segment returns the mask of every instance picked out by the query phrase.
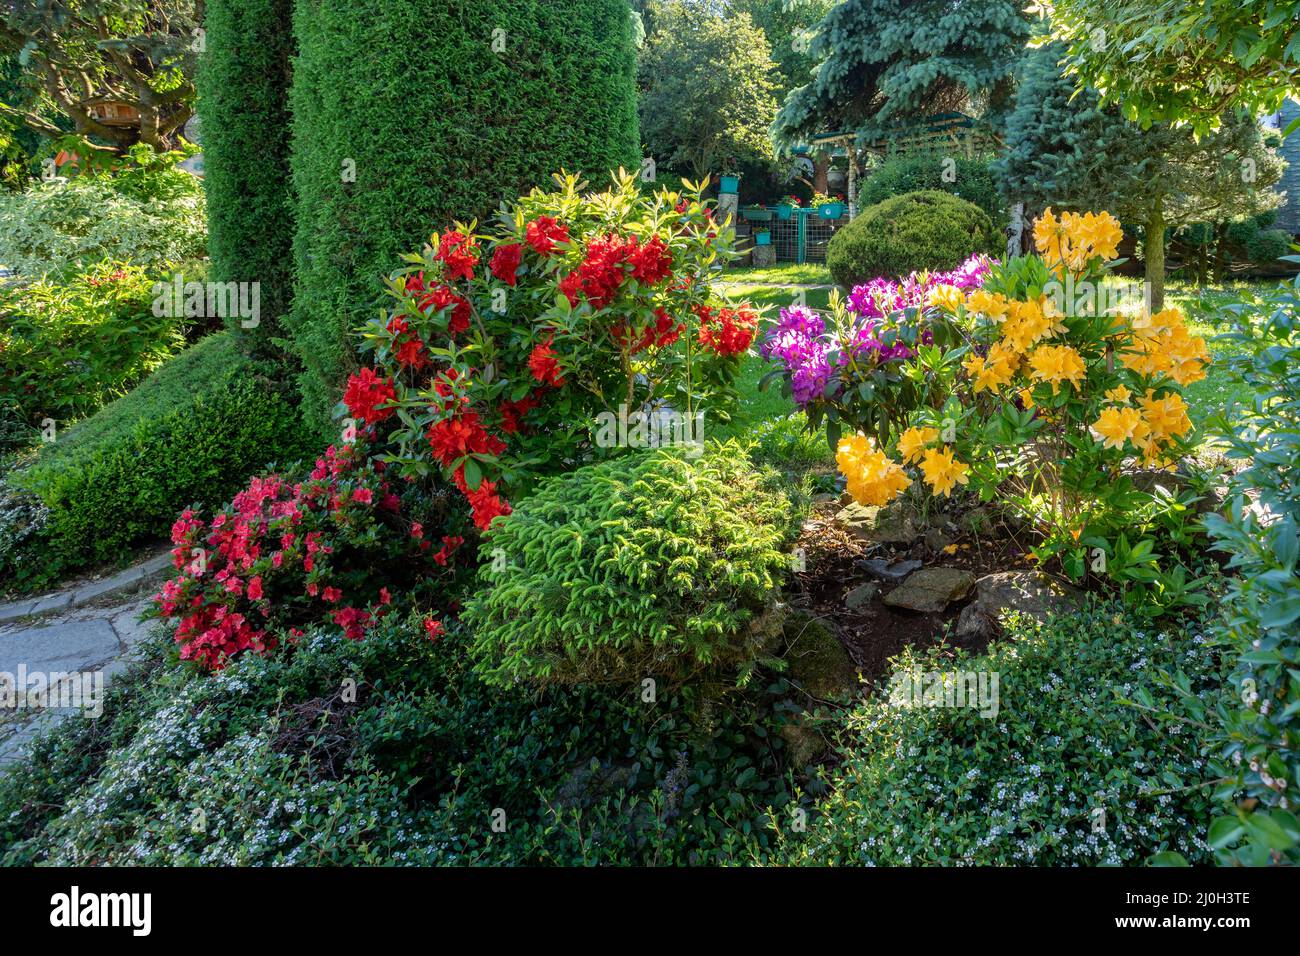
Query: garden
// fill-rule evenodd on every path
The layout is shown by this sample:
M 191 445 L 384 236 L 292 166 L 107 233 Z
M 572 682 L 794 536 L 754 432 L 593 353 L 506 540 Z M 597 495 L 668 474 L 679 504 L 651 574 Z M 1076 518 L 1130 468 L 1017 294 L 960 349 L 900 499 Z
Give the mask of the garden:
M 468 0 L 451 6 L 402 0 L 81 0 L 0 9 L 0 863 L 8 867 L 232 866 L 805 867 L 1293 867 L 1300 851 L 1300 3 L 1164 5 L 1123 0 L 1062 0 L 1030 13 L 1008 0 L 718 0 Z M 768 242 L 784 219 L 798 224 L 799 246 Z

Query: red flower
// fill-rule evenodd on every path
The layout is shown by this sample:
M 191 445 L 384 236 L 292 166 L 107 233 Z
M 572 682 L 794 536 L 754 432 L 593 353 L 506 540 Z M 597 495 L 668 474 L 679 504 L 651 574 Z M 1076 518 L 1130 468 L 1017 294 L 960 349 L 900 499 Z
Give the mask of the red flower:
M 605 308 L 614 298 L 627 275 L 626 265 L 637 246 L 636 240 L 631 238 L 626 239 L 612 234 L 591 240 L 588 245 L 586 257 L 577 270 L 582 278 L 582 290 L 594 309 Z
M 567 226 L 559 223 L 551 217 L 542 216 L 529 223 L 526 228 L 526 241 L 539 255 L 550 256 L 556 243 L 567 243 L 570 238 Z
M 463 332 L 469 328 L 471 313 L 470 303 L 455 293 L 446 285 L 439 285 L 423 297 L 419 303 L 421 309 L 427 312 L 440 312 L 446 308 L 454 306 L 449 322 L 448 331 L 453 335 Z
M 429 617 L 424 619 L 424 627 L 428 639 L 435 640 L 444 633 L 444 627 L 441 621 Z
M 755 335 L 758 317 L 751 309 L 743 306 L 735 310 L 727 308 L 720 309 L 715 316 L 713 310 L 700 305 L 696 310 L 701 322 L 699 337 L 700 344 L 721 356 L 739 355 L 749 348 Z
M 629 256 L 629 261 L 633 267 L 633 277 L 642 284 L 653 285 L 671 276 L 672 256 L 662 239 L 656 234 L 645 245 L 633 249 Z
M 508 434 L 517 434 L 523 426 L 522 417 L 539 405 L 539 400 L 531 394 L 518 401 L 503 401 L 499 409 L 501 417 L 501 429 Z
M 565 295 L 569 302 L 570 306 L 576 306 L 578 303 L 578 298 L 582 288 L 582 275 L 578 272 L 572 272 L 559 282 L 558 288 L 560 292 Z
M 395 390 L 391 379 L 379 377 L 374 370 L 368 367 L 349 377 L 343 400 L 354 417 L 368 424 L 375 424 L 391 416 L 395 410 L 390 407 L 381 409 L 382 405 L 395 399 Z
M 516 286 L 516 273 L 522 258 L 522 245 L 517 243 L 497 245 L 491 261 L 490 270 L 493 276 L 512 287 Z
M 342 591 L 332 586 L 326 586 L 321 593 L 321 596 L 324 601 L 331 603 L 337 603 L 342 597 Z
M 443 234 L 439 244 L 439 250 L 434 258 L 446 264 L 448 278 L 469 280 L 473 278 L 473 269 L 479 260 L 477 240 L 454 230 Z
M 528 361 L 528 367 L 534 379 L 540 383 L 557 387 L 564 384 L 564 380 L 560 372 L 558 361 L 552 347 L 552 339 L 548 338 L 534 347 Z
M 393 352 L 394 356 L 401 365 L 417 370 L 431 364 L 431 361 L 424 351 L 424 343 L 417 337 L 413 336 L 400 342 Z
M 473 523 L 482 531 L 486 531 L 495 517 L 511 515 L 512 507 L 497 495 L 495 483 L 487 480 L 481 480 L 478 490 L 464 491 L 473 511 Z
M 477 412 L 470 410 L 459 415 L 441 420 L 430 426 L 427 435 L 433 454 L 446 468 L 456 460 L 471 453 L 498 455 L 505 450 L 505 443 L 488 433 L 481 424 Z
M 263 596 L 263 584 L 261 575 L 252 577 L 249 581 L 246 592 L 248 599 L 254 601 L 261 600 Z

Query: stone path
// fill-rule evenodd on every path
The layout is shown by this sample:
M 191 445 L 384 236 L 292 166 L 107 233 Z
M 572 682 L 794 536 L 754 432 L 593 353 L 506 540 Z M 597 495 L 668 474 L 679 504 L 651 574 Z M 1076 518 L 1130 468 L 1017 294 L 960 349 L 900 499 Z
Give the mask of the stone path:
M 0 767 L 21 758 L 29 742 L 53 724 L 74 715 L 81 719 L 95 716 L 103 689 L 130 665 L 152 624 L 138 620 L 149 604 L 159 576 L 170 566 L 170 555 L 163 554 L 105 580 L 72 586 L 62 591 L 0 606 Z M 48 698 L 38 692 L 48 686 Z

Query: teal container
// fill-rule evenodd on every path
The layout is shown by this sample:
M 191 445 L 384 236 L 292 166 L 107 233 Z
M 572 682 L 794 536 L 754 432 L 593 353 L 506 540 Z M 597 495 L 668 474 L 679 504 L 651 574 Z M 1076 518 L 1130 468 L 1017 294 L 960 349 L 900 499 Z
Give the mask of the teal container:
M 828 219 L 838 219 L 844 216 L 846 209 L 846 204 L 842 203 L 829 203 L 818 207 L 818 212 L 821 218 Z
M 784 220 L 788 220 L 792 217 L 795 207 L 788 205 L 778 205 L 775 210 L 778 219 Z
M 720 192 L 726 194 L 734 194 L 738 193 L 739 181 L 739 177 L 733 176 L 720 176 Z
M 767 246 L 771 244 L 771 236 L 769 231 L 762 231 L 754 233 L 755 245 L 762 246 Z

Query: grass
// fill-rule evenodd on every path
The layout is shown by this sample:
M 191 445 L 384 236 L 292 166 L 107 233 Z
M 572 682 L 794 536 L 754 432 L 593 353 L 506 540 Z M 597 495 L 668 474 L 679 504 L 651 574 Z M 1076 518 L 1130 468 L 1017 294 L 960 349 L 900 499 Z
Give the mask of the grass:
M 815 310 L 825 310 L 829 308 L 831 289 L 784 289 L 762 284 L 736 284 L 722 287 L 721 291 L 730 299 L 748 301 L 754 305 L 767 308 L 772 318 L 780 308 L 800 303 Z
M 834 285 L 833 281 L 824 263 L 808 263 L 800 264 L 787 262 L 771 266 L 753 267 L 754 266 L 741 267 L 727 270 L 722 281 L 761 285 Z

